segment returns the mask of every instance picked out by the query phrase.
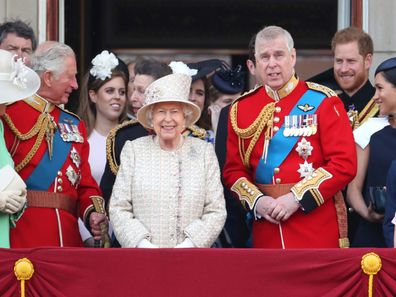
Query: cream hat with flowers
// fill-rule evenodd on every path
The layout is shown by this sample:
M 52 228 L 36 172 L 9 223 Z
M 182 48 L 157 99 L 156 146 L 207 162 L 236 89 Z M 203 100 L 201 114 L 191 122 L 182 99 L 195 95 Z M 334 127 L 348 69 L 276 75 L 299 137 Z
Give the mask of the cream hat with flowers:
M 138 121 L 146 128 L 150 128 L 151 121 L 150 116 L 151 107 L 155 104 L 165 102 L 181 102 L 191 115 L 186 117 L 186 126 L 189 126 L 195 123 L 199 119 L 201 112 L 199 107 L 195 104 L 189 101 L 189 94 L 192 80 L 191 76 L 196 74 L 196 70 L 191 69 L 185 64 L 181 62 L 172 62 L 168 65 L 172 68 L 173 74 L 167 75 L 156 80 L 148 86 L 145 92 L 145 99 L 143 107 L 138 110 L 137 115 Z
M 40 78 L 33 70 L 23 64 L 22 58 L 15 60 L 15 55 L 10 52 L 0 49 L 0 104 L 9 103 L 24 99 L 34 94 L 40 88 Z

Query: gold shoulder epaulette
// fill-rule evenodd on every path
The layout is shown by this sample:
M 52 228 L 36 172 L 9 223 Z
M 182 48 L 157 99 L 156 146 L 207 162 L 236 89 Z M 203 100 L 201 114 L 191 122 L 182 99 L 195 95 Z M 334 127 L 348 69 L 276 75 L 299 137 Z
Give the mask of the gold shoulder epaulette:
M 126 121 L 116 126 L 115 128 L 111 129 L 107 137 L 106 142 L 106 156 L 109 163 L 110 168 L 114 175 L 116 175 L 118 171 L 119 167 L 119 165 L 117 162 L 115 155 L 115 138 L 118 131 L 126 127 L 135 125 L 139 123 L 136 119 L 132 119 L 127 121 Z
M 337 96 L 337 93 L 333 90 L 327 87 L 326 86 L 311 82 L 306 82 L 307 85 L 309 89 L 310 89 L 324 93 L 327 97 L 330 97 Z
M 373 99 L 370 99 L 370 100 L 367 104 L 359 114 L 358 117 L 359 125 L 363 124 L 366 121 L 370 118 L 375 116 L 378 114 L 379 110 L 378 106 Z
M 241 100 L 251 94 L 257 91 L 258 91 L 261 86 L 262 85 L 256 85 L 255 87 L 247 91 L 242 94 L 231 103 L 231 104 L 235 104 L 234 103 Z
M 55 107 L 59 108 L 63 111 L 75 117 L 80 121 L 81 121 L 81 119 L 78 115 L 73 112 L 72 112 L 67 109 L 66 108 L 55 105 Z
M 201 139 L 205 139 L 206 134 L 206 130 L 195 125 L 190 125 L 192 126 L 187 127 L 187 130 L 189 130 L 193 136 L 198 138 Z

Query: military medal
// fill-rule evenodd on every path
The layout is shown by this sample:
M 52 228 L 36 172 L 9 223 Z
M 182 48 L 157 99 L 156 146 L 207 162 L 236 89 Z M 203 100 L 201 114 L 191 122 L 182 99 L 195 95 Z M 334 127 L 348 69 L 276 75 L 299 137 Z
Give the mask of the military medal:
M 297 151 L 299 156 L 300 156 L 306 160 L 312 153 L 313 148 L 310 142 L 308 141 L 303 137 L 300 142 L 298 142 L 296 150 Z
M 80 155 L 79 154 L 75 148 L 73 147 L 70 153 L 70 158 L 71 158 L 73 162 L 76 166 L 78 168 L 80 167 L 81 159 Z
M 284 123 L 285 121 L 285 128 L 283 132 L 283 134 L 285 137 L 289 137 L 290 135 L 290 118 L 289 116 L 285 116 Z
M 66 174 L 69 180 L 74 187 L 77 188 L 80 181 L 81 177 L 80 173 L 77 173 L 73 168 L 71 165 L 69 165 L 66 171 Z
M 292 116 L 292 127 L 290 129 L 290 136 L 298 136 L 296 135 L 297 131 L 297 120 L 296 115 L 292 115 L 291 118 Z
M 315 135 L 317 132 L 317 116 L 315 113 L 313 116 L 313 122 L 311 126 L 312 134 L 313 135 Z
M 65 141 L 67 141 L 68 137 L 67 136 L 67 132 L 65 128 L 63 123 L 58 123 L 59 128 L 60 132 L 60 134 L 61 138 Z
M 298 143 L 297 146 L 296 150 L 299 156 L 300 156 L 304 159 L 304 163 L 303 164 L 299 164 L 299 169 L 296 171 L 300 173 L 300 177 L 302 178 L 310 176 L 314 171 L 312 164 L 307 162 L 308 157 L 312 155 L 312 153 L 313 147 L 309 141 L 308 142 L 304 136 Z
M 80 132 L 77 125 L 71 125 L 71 126 L 75 140 L 76 142 L 83 143 L 84 141 L 83 137 Z
M 300 167 L 297 171 L 300 173 L 300 177 L 302 178 L 309 177 L 314 171 L 312 164 L 313 163 L 309 163 L 305 160 L 303 164 L 299 164 L 299 168 Z

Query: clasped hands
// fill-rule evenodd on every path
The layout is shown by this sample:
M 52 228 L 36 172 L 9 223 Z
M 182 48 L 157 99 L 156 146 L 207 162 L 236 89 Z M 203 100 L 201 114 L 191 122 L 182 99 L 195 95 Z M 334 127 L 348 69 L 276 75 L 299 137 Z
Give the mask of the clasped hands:
M 255 208 L 256 216 L 261 217 L 265 219 L 274 224 L 278 224 L 282 221 L 286 221 L 288 219 L 298 210 L 300 206 L 296 200 L 293 193 L 290 192 L 275 199 L 269 196 L 264 196 L 260 197 L 257 203 Z

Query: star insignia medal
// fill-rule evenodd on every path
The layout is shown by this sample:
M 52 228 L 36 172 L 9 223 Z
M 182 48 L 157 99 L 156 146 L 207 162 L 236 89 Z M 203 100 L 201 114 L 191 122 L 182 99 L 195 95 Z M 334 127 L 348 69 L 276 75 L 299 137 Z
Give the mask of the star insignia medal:
M 81 175 L 74 170 L 72 166 L 69 165 L 66 171 L 66 175 L 71 183 L 75 188 L 77 188 L 81 178 Z
M 312 163 L 309 163 L 305 160 L 303 164 L 299 164 L 299 168 L 300 167 L 297 171 L 300 173 L 300 177 L 303 178 L 310 176 L 314 171 L 314 169 L 312 165 Z
M 296 150 L 301 157 L 305 160 L 312 154 L 313 147 L 312 146 L 310 142 L 308 141 L 303 137 L 300 142 L 298 142 Z
M 311 175 L 314 171 L 312 164 L 307 162 L 308 157 L 312 155 L 312 153 L 313 147 L 309 141 L 308 141 L 303 137 L 300 142 L 298 142 L 296 150 L 299 156 L 300 156 L 304 159 L 304 163 L 303 164 L 299 164 L 299 169 L 296 171 L 301 174 L 300 175 L 301 178 L 307 177 Z
M 70 158 L 71 158 L 73 162 L 76 166 L 78 168 L 80 167 L 81 159 L 80 155 L 79 154 L 75 148 L 73 147 L 70 153 Z

